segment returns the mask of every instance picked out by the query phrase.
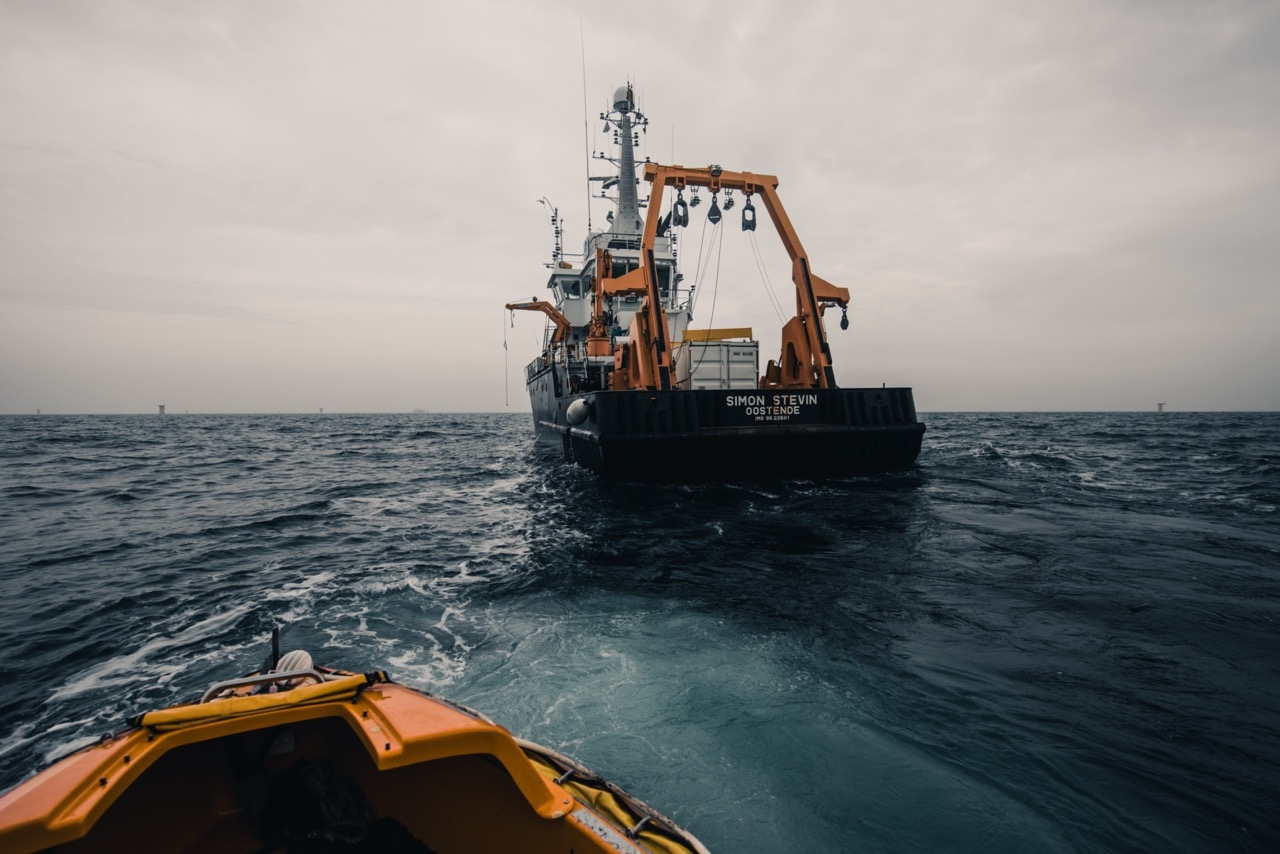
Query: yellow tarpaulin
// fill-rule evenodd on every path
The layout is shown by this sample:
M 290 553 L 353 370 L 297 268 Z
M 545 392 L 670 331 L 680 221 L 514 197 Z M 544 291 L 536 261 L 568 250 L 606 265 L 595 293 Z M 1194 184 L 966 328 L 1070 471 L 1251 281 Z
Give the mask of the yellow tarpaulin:
M 717 341 L 735 338 L 745 338 L 750 339 L 753 331 L 751 327 L 737 328 L 688 329 L 684 332 L 683 341 Z
M 285 692 L 236 697 L 154 711 L 143 715 L 138 722 L 140 726 L 161 730 L 170 730 L 221 719 L 281 708 L 345 699 L 353 696 L 369 682 L 366 676 L 357 674 L 334 681 L 299 687 Z

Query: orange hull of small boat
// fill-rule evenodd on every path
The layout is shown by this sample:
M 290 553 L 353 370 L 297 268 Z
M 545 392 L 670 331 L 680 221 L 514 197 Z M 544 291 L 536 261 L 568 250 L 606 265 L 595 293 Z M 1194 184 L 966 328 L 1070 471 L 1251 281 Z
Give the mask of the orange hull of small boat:
M 339 674 L 326 682 L 281 693 L 231 697 L 144 714 L 132 728 L 70 755 L 0 797 L 0 851 L 21 852 L 57 847 L 61 851 L 182 851 L 237 852 L 284 850 L 299 839 L 362 842 L 376 821 L 390 823 L 397 840 L 410 840 L 410 850 L 444 853 L 469 851 L 584 852 L 592 851 L 705 852 L 695 839 L 629 796 L 552 751 L 515 739 L 508 731 L 472 711 L 433 696 L 370 676 Z M 281 803 L 297 803 L 297 792 L 282 798 L 280 789 L 297 785 L 297 768 L 323 768 L 331 787 L 360 794 L 346 797 L 346 808 L 358 810 L 369 824 L 336 832 L 322 817 L 300 827 L 280 817 Z M 310 813 L 319 816 L 333 808 L 331 803 Z

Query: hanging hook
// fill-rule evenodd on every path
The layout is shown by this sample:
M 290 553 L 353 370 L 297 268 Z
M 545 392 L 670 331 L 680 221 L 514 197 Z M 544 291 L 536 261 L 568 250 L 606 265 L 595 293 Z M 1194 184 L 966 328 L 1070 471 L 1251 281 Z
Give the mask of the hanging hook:
M 679 227 L 684 227 L 688 225 L 688 206 L 683 197 L 682 191 L 678 191 L 678 195 L 677 199 L 673 205 L 672 218 L 672 225 Z
M 840 323 L 841 330 L 847 330 L 849 326 L 849 322 L 847 312 L 847 305 L 841 305 L 842 313 L 842 317 Z
M 721 211 L 718 205 L 717 195 L 713 192 L 711 200 L 711 205 L 707 217 L 709 222 L 713 225 L 717 225 L 721 220 Z
M 750 194 L 748 195 L 744 203 L 744 207 L 742 211 L 742 231 L 754 231 L 756 227 L 756 218 L 755 209 L 751 202 Z

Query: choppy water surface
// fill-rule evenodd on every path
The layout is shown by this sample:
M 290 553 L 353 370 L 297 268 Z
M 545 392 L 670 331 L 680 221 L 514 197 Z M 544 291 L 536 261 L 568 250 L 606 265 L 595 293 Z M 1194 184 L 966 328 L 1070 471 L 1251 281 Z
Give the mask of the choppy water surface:
M 118 728 L 127 714 L 182 699 L 258 665 L 272 625 L 285 626 L 285 648 L 308 647 L 319 661 L 356 669 L 380 669 L 483 710 L 518 733 L 564 750 L 684 823 L 717 852 L 1275 850 L 1280 819 L 1280 414 L 1005 414 L 932 414 L 918 468 L 900 475 L 835 482 L 653 488 L 603 483 L 534 444 L 528 415 L 0 417 L 0 676 L 0 786 L 11 786 L 66 748 Z

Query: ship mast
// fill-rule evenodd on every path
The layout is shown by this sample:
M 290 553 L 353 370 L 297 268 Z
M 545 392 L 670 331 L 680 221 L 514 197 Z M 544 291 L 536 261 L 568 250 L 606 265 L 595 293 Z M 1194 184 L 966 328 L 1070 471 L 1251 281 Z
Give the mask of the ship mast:
M 620 144 L 619 192 L 619 210 L 614 224 L 616 230 L 626 233 L 638 233 L 642 230 L 643 224 L 639 216 L 635 170 L 634 145 L 631 114 L 634 106 L 632 88 L 628 86 L 619 88 L 614 97 L 614 109 L 621 114 L 618 126 Z
M 633 88 L 629 84 L 617 89 L 613 97 L 611 112 L 599 115 L 606 123 L 606 130 L 611 125 L 614 129 L 614 140 L 619 150 L 617 179 L 594 179 L 603 181 L 605 191 L 616 181 L 618 186 L 617 213 L 613 218 L 610 231 L 615 234 L 639 235 L 643 230 L 635 169 L 636 128 L 647 127 L 647 118 L 635 109 Z M 600 153 L 602 159 L 613 160 Z

